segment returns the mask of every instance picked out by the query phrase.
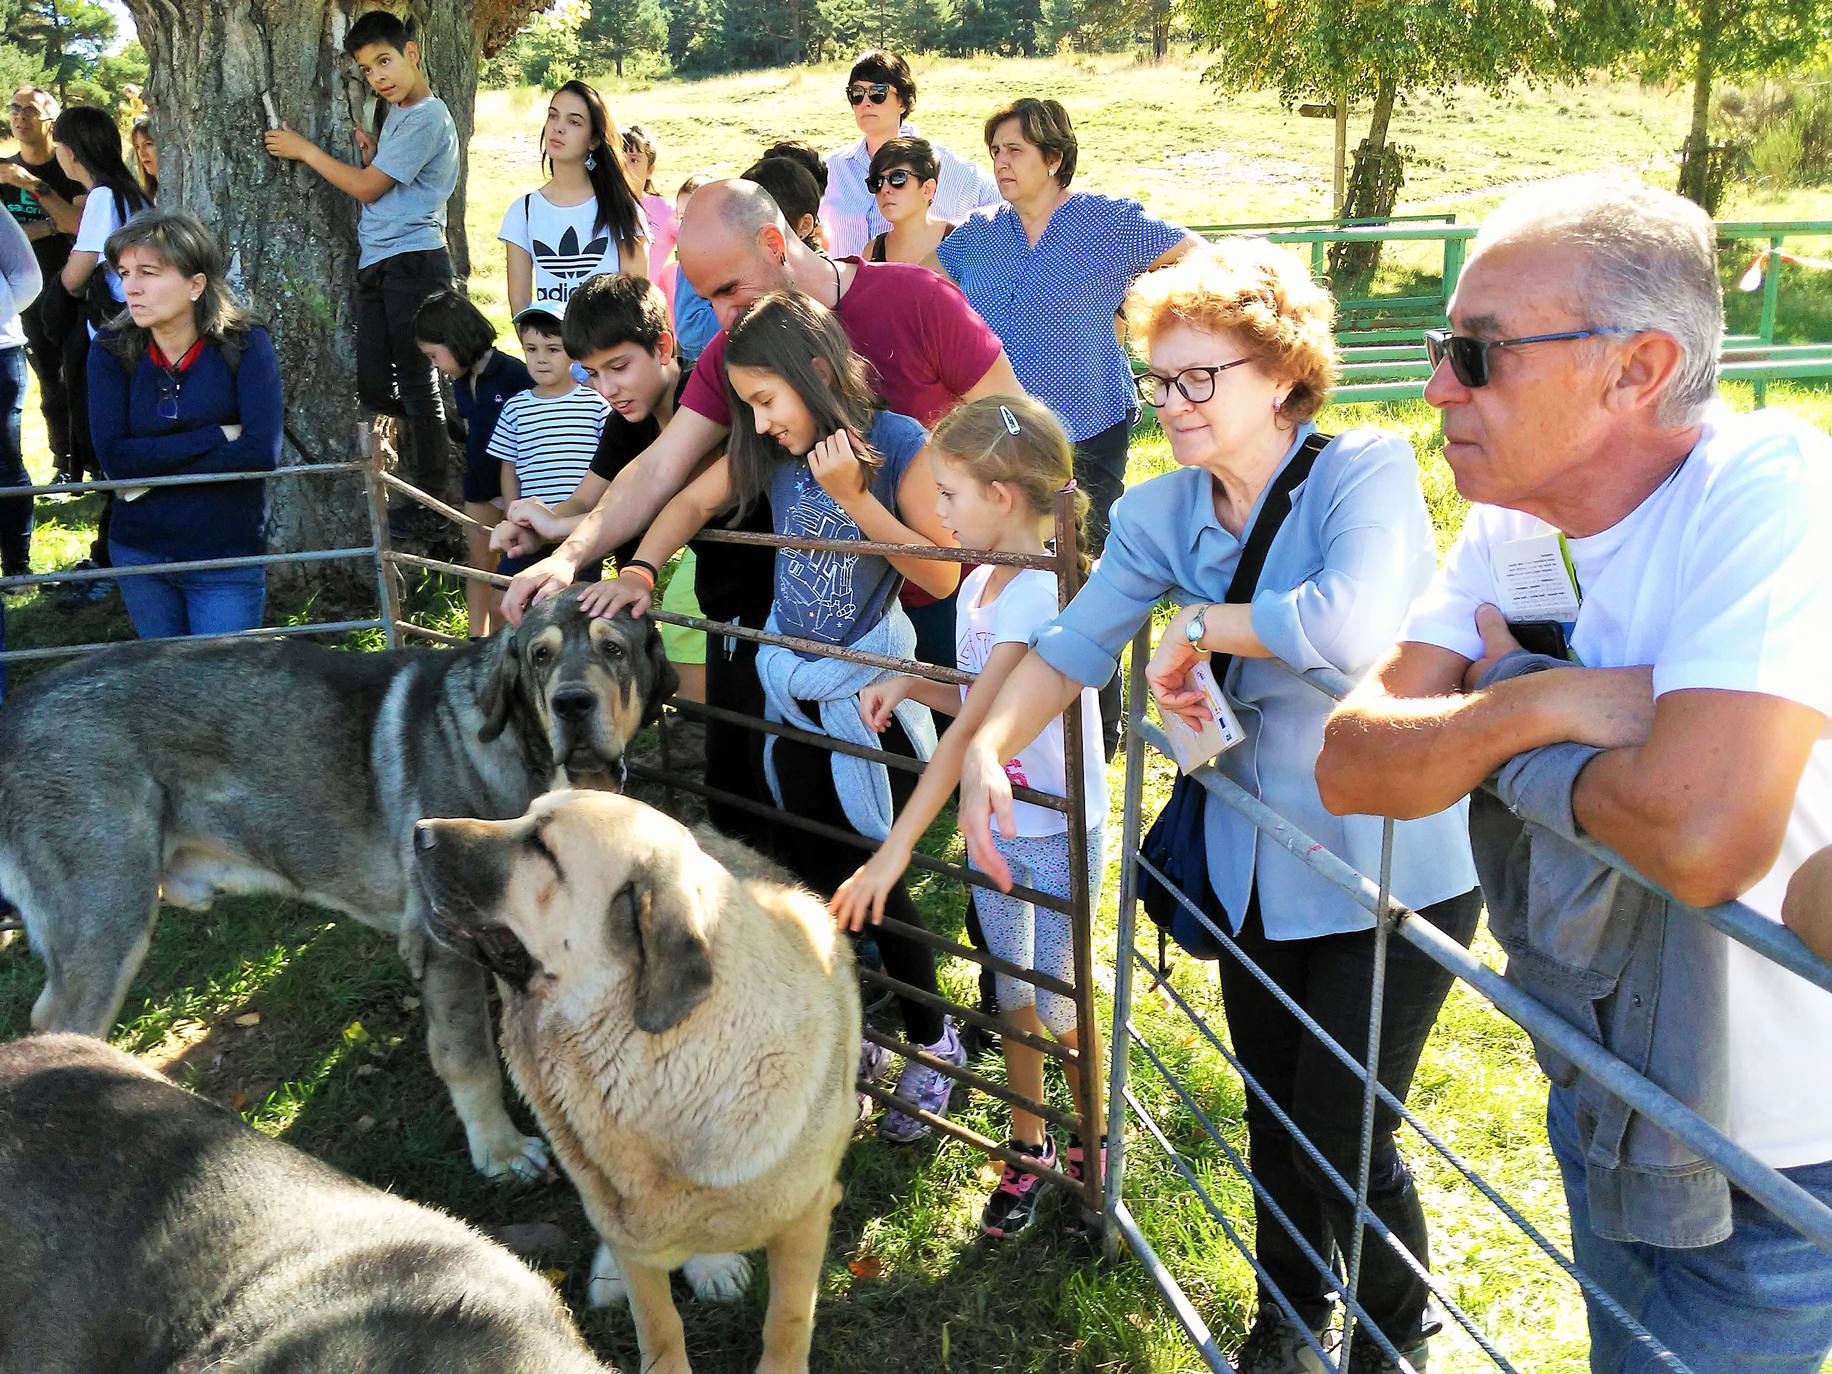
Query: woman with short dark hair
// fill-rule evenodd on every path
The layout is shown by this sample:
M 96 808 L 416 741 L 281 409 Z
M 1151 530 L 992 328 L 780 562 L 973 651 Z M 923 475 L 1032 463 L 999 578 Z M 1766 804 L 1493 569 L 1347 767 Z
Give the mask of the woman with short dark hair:
M 189 212 L 152 211 L 134 218 L 107 239 L 107 260 L 120 279 L 127 309 L 92 342 L 88 359 L 89 422 L 101 471 L 111 480 L 267 470 L 277 466 L 282 442 L 283 406 L 277 360 L 267 332 L 236 303 L 225 282 L 225 259 L 216 238 Z M 265 482 L 251 481 L 124 489 L 115 505 L 108 552 L 116 568 L 257 556 L 265 552 Z M 121 577 L 121 596 L 141 638 L 230 633 L 261 625 L 265 591 L 263 566 Z
M 885 142 L 898 136 L 918 136 L 908 117 L 915 106 L 917 87 L 907 62 L 900 54 L 874 49 L 861 54 L 851 68 L 845 92 L 862 139 L 827 156 L 828 180 L 820 212 L 833 257 L 861 255 L 872 237 L 891 228 L 865 185 L 872 157 Z M 938 144 L 932 146 L 939 165 L 934 213 L 951 223 L 965 218 L 976 207 L 999 204 L 999 189 L 990 177 L 971 161 Z
M 864 255 L 868 261 L 922 264 L 930 259 L 936 247 L 956 226 L 932 213 L 941 167 L 931 145 L 925 139 L 901 136 L 884 142 L 873 156 L 865 185 L 874 197 L 880 213 L 891 227 L 871 240 Z
M 985 123 L 985 136 L 1003 205 L 971 216 L 937 248 L 935 259 L 1003 343 L 1020 383 L 1062 417 L 1076 446 L 1076 476 L 1090 499 L 1090 548 L 1097 555 L 1104 544 L 1110 507 L 1124 488 L 1130 428 L 1138 413 L 1129 369 L 1115 332 L 1115 315 L 1132 283 L 1145 272 L 1173 261 L 1201 242 L 1185 229 L 1148 216 L 1138 202 L 1070 190 L 1079 148 L 1068 113 L 1058 101 L 1023 98 L 995 112 Z

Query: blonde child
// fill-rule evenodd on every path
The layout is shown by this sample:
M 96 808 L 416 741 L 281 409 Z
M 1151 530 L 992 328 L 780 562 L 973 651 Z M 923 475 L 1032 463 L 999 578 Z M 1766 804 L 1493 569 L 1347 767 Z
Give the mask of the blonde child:
M 882 848 L 839 888 L 830 906 L 842 925 L 853 930 L 882 919 L 885 897 L 900 884 L 917 841 L 957 787 L 964 752 L 1001 685 L 1058 608 L 1057 578 L 1044 570 L 980 565 L 963 580 L 957 607 L 957 666 L 977 676 L 968 690 L 905 675 L 868 686 L 859 696 L 866 723 L 881 729 L 899 703 L 912 698 L 955 717 Z M 1025 396 L 993 396 L 967 403 L 939 422 L 930 444 L 939 518 L 965 548 L 1040 555 L 1053 528 L 1053 499 L 1072 479 L 1072 446 L 1058 419 L 1042 404 Z M 976 894 L 987 950 L 1005 960 L 1071 983 L 1074 979 L 1068 918 L 984 888 Z M 1067 899 L 1071 858 L 1066 815 L 1046 808 L 1015 802 L 1016 838 L 992 835 L 1018 883 Z M 1018 1029 L 1081 1047 L 1087 1063 L 1098 1059 L 1091 1027 L 1084 1046 L 1072 1000 L 1001 973 L 997 978 L 1000 1015 Z M 1083 769 L 1088 820 L 1086 857 L 1091 889 L 1099 888 L 1106 795 L 1097 694 L 1091 687 L 1082 693 Z M 1024 1230 L 1034 1218 L 1040 1187 L 1037 1175 L 1008 1164 L 982 1213 L 982 1232 L 1000 1240 Z M 1004 767 L 1014 783 L 1057 796 L 1066 793 L 1065 738 L 1059 721 Z M 1010 1036 L 1003 1043 L 1009 1087 L 1034 1101 L 1043 1100 L 1042 1054 Z M 1040 1117 L 1013 1108 L 1010 1147 L 1054 1167 L 1059 1157 Z M 1077 1179 L 1089 1165 L 1081 1141 L 1070 1138 L 1061 1167 Z M 1078 1086 L 1075 1068 L 1065 1064 L 1072 1093 Z M 1078 515 L 1085 518 L 1086 498 L 1077 495 Z

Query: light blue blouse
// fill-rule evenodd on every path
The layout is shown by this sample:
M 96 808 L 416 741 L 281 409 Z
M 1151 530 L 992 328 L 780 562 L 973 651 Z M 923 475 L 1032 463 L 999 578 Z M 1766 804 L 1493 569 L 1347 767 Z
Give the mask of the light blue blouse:
M 1402 438 L 1362 428 L 1340 434 L 1322 450 L 1271 547 L 1252 605 L 1252 627 L 1277 658 L 1301 671 L 1327 667 L 1359 679 L 1392 644 L 1409 606 L 1436 573 L 1433 538 L 1411 448 Z M 1122 649 L 1167 593 L 1179 606 L 1224 599 L 1243 543 L 1221 526 L 1214 510 L 1210 474 L 1192 467 L 1159 476 L 1128 490 L 1115 505 L 1106 549 L 1084 589 L 1035 640 L 1041 658 L 1076 681 L 1098 685 L 1112 676 Z M 1370 816 L 1333 817 L 1322 805 L 1313 775 L 1331 699 L 1269 660 L 1235 657 L 1224 684 L 1248 738 L 1218 758 L 1217 768 L 1365 874 L 1379 874 L 1382 821 Z M 1205 813 L 1209 878 L 1216 896 L 1238 930 L 1257 876 L 1265 932 L 1273 939 L 1293 939 L 1371 928 L 1373 916 L 1274 843 L 1261 844 L 1257 831 L 1240 812 L 1211 798 Z M 1462 894 L 1476 885 L 1467 832 L 1467 802 L 1395 827 L 1392 891 L 1414 910 Z M 1301 427 L 1280 468 L 1314 427 Z M 1257 503 L 1244 528 L 1249 531 L 1260 514 Z

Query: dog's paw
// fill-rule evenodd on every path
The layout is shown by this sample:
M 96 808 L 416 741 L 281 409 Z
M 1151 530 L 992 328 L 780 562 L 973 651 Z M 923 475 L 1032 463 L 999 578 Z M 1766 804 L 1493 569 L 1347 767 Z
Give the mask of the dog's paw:
M 524 1136 L 511 1128 L 499 1135 L 488 1139 L 472 1139 L 471 1144 L 472 1163 L 486 1179 L 496 1180 L 511 1176 L 522 1182 L 538 1182 L 549 1175 L 551 1168 L 549 1152 L 545 1143 L 537 1137 Z
M 587 1289 L 588 1305 L 595 1309 L 624 1306 L 628 1299 L 627 1288 L 614 1254 L 607 1245 L 601 1243 L 593 1260 Z
M 750 1261 L 741 1254 L 712 1254 L 691 1256 L 681 1267 L 696 1297 L 704 1301 L 731 1302 L 740 1299 L 751 1282 L 752 1267 Z
M 423 921 L 411 912 L 405 919 L 403 927 L 397 936 L 397 950 L 413 981 L 417 984 L 423 980 L 428 957 L 429 937 Z

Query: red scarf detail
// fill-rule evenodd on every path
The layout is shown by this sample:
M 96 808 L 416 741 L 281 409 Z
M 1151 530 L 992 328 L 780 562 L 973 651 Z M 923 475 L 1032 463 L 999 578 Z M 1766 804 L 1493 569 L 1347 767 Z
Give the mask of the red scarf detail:
M 199 336 L 175 364 L 171 363 L 156 342 L 149 339 L 148 354 L 150 361 L 155 365 L 169 372 L 184 373 L 200 356 L 205 340 Z

